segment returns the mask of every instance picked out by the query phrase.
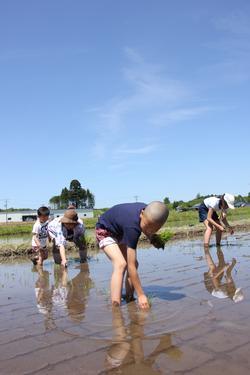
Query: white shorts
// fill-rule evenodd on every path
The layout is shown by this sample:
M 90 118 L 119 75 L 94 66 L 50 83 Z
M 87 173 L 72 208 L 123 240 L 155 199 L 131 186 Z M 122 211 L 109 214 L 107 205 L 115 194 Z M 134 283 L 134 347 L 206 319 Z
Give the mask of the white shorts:
M 99 244 L 99 248 L 102 249 L 107 246 L 115 244 L 118 244 L 116 240 L 114 238 L 110 237 L 106 237 L 100 241 Z

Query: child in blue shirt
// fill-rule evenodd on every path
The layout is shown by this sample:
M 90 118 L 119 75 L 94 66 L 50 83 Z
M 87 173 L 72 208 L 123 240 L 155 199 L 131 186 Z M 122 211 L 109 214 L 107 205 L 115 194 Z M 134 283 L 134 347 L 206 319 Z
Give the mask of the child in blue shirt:
M 129 300 L 133 299 L 134 289 L 137 293 L 139 306 L 143 309 L 148 308 L 149 304 L 142 288 L 137 270 L 138 264 L 136 254 L 136 249 L 139 238 L 142 232 L 148 237 L 153 245 L 158 248 L 163 246 L 155 234 L 162 226 L 168 218 L 168 210 L 165 204 L 161 202 L 155 201 L 147 205 L 144 203 L 134 203 L 120 204 L 113 207 L 101 215 L 96 225 L 96 237 L 100 247 L 112 262 L 113 266 L 113 271 L 111 279 L 111 294 L 112 304 L 116 306 L 120 305 L 122 288 L 124 274 L 127 269 L 126 282 L 126 299 Z

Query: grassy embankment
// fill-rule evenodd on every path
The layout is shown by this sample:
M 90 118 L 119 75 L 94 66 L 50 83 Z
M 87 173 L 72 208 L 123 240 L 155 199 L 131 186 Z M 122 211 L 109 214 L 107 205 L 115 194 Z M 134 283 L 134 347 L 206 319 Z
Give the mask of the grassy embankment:
M 167 223 L 161 230 L 161 237 L 164 242 L 168 241 L 172 238 L 176 239 L 179 238 L 190 237 L 203 234 L 204 228 L 203 224 L 198 222 L 198 215 L 197 211 L 178 212 L 174 210 L 171 210 Z M 240 208 L 233 211 L 229 211 L 228 218 L 229 222 L 238 229 L 241 230 L 250 229 L 250 207 L 243 207 L 245 208 Z M 20 235 L 25 234 L 31 234 L 32 227 L 33 223 L 10 223 L 6 224 L 0 224 L 0 236 Z M 17 245 L 11 244 L 7 244 L 0 245 L 0 257 L 11 257 L 27 255 L 27 251 L 30 247 L 30 238 L 29 240 Z M 85 225 L 88 229 L 94 229 L 100 211 L 96 210 L 94 219 L 84 219 Z M 96 243 L 94 235 L 87 235 L 86 238 L 87 246 L 90 248 L 95 249 Z M 142 241 L 146 238 L 142 236 Z
M 164 227 L 164 232 L 168 228 L 173 234 L 182 230 L 182 227 L 185 231 L 189 228 L 203 228 L 203 224 L 199 224 L 197 211 L 178 212 L 174 210 L 170 210 L 170 212 L 168 220 Z M 15 235 L 29 233 L 31 233 L 33 223 L 10 223 L 6 224 L 0 224 L 0 236 Z M 250 223 L 250 207 L 245 207 L 233 210 L 229 210 L 228 217 L 228 221 L 234 223 Z M 87 229 L 94 229 L 97 218 L 102 212 L 102 210 L 94 210 L 94 218 L 83 219 Z

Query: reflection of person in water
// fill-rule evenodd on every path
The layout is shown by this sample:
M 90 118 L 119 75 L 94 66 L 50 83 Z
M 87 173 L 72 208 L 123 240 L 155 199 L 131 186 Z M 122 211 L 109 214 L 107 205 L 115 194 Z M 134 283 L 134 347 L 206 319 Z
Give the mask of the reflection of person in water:
M 224 257 L 221 247 L 217 246 L 217 250 L 218 264 L 216 265 L 214 261 L 208 248 L 206 246 L 204 249 L 205 253 L 205 257 L 209 268 L 208 272 L 204 272 L 204 283 L 207 290 L 210 294 L 217 298 L 223 299 L 224 298 L 229 298 L 236 302 L 241 302 L 244 298 L 241 288 L 236 288 L 233 278 L 231 274 L 233 269 L 236 264 L 236 260 L 234 257 L 230 263 L 226 263 Z
M 44 319 L 45 329 L 49 330 L 55 327 L 54 326 L 52 316 L 52 292 L 50 286 L 49 272 L 41 267 L 37 267 L 39 268 L 34 267 L 33 271 L 38 273 L 38 278 L 35 284 L 35 292 L 37 303 L 38 312 L 44 315 Z
M 40 313 L 44 314 L 48 314 L 51 310 L 51 293 L 49 281 L 49 272 L 45 271 L 41 268 L 37 268 L 36 270 L 38 273 L 38 278 L 35 284 L 35 293 L 37 301 L 37 307 Z
M 127 305 L 129 316 L 129 323 L 126 325 L 121 309 L 114 308 L 113 311 L 112 321 L 113 327 L 113 335 L 112 344 L 109 349 L 106 356 L 106 367 L 108 370 L 122 366 L 127 366 L 125 367 L 133 366 L 133 372 L 137 369 L 139 374 L 144 370 L 146 374 L 150 368 L 151 373 L 160 373 L 156 370 L 154 370 L 154 365 L 156 360 L 160 354 L 165 354 L 173 359 L 179 359 L 182 354 L 178 347 L 174 346 L 171 341 L 171 335 L 167 334 L 161 337 L 158 345 L 149 355 L 145 356 L 143 346 L 143 341 L 145 338 L 144 329 L 144 325 L 148 316 L 148 312 L 142 311 L 139 313 L 134 303 Z
M 84 264 L 80 264 L 79 268 L 79 272 L 73 279 L 69 280 L 68 273 L 66 269 L 62 267 L 55 266 L 54 271 L 54 284 L 50 287 L 49 276 L 49 272 L 39 268 L 37 271 L 39 275 L 35 285 L 35 292 L 36 294 L 38 311 L 46 316 L 46 327 L 55 327 L 55 319 L 59 316 L 64 316 L 69 315 L 73 319 L 79 321 L 83 319 L 85 310 L 87 297 L 89 296 L 89 289 L 93 287 L 93 284 L 90 278 L 88 264 Z
M 79 272 L 68 284 L 68 288 L 67 305 L 68 313 L 72 320 L 79 321 L 83 320 L 85 315 L 85 311 L 87 299 L 89 295 L 89 290 L 93 287 L 93 283 L 90 277 L 89 271 L 89 267 L 87 263 L 83 263 L 85 264 L 80 264 L 79 268 Z

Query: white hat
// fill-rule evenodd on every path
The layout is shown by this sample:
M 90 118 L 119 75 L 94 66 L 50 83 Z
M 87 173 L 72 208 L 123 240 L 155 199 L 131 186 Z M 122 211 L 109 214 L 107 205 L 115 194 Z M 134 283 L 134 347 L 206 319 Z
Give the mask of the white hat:
M 220 299 L 224 299 L 229 297 L 228 296 L 225 292 L 220 289 L 216 290 L 214 289 L 211 294 L 215 297 Z
M 233 209 L 235 208 L 234 205 L 235 198 L 234 195 L 227 193 L 224 194 L 224 199 L 227 204 L 229 208 Z
M 244 298 L 244 296 L 241 288 L 237 288 L 233 297 L 233 301 L 236 303 L 241 302 Z

